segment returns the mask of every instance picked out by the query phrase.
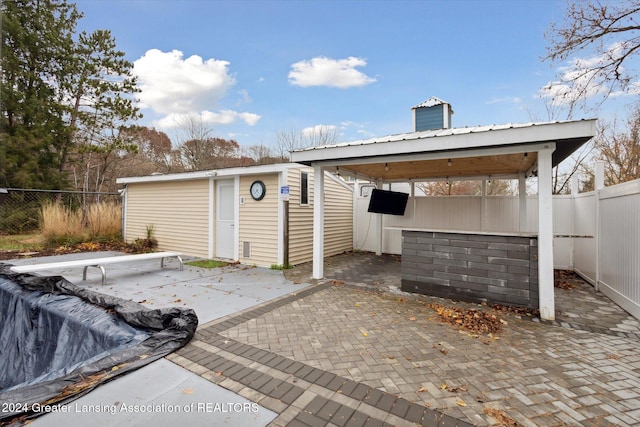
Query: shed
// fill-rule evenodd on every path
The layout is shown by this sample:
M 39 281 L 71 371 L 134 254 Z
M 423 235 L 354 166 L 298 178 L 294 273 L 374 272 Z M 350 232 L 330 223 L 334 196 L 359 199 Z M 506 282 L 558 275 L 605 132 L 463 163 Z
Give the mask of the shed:
M 125 185 L 123 214 L 123 234 L 127 242 L 146 238 L 149 229 L 158 243 L 159 249 L 175 251 L 198 257 L 227 259 L 251 265 L 267 267 L 274 265 L 295 265 L 312 260 L 313 211 L 314 201 L 314 169 L 300 164 L 278 164 L 148 176 L 119 178 L 116 183 Z M 327 218 L 324 236 L 325 245 L 323 249 L 327 255 L 340 253 L 353 249 L 353 188 L 339 177 L 329 172 L 323 172 L 326 191 L 323 198 Z
M 519 180 L 521 216 L 526 213 L 525 177 L 538 176 L 538 188 L 537 267 L 535 272 L 538 285 L 539 310 L 543 319 L 553 320 L 555 316 L 554 295 L 552 205 L 552 169 L 595 135 L 596 119 L 573 121 L 494 125 L 457 128 L 442 126 L 438 129 L 418 131 L 301 150 L 292 153 L 292 160 L 313 167 L 318 177 L 325 171 L 339 171 L 344 175 L 349 175 L 376 182 L 381 189 L 384 182 L 411 182 L 455 178 L 487 179 L 515 178 Z M 314 208 L 314 243 L 313 278 L 323 278 L 323 231 L 325 211 L 319 202 Z M 315 186 L 316 196 L 320 201 L 324 190 L 322 181 L 317 181 Z

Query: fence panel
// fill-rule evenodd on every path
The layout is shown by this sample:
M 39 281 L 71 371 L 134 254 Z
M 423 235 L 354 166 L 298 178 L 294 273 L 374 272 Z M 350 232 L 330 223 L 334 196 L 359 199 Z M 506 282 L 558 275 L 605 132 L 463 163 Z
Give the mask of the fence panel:
M 367 212 L 369 197 L 357 197 L 355 206 L 354 247 L 363 250 L 374 251 L 378 248 L 379 230 L 377 215 L 382 217 L 382 252 L 396 254 L 401 254 L 401 230 L 392 228 L 419 228 L 441 230 L 490 231 L 519 232 L 519 198 L 515 196 L 488 196 L 484 198 L 477 196 L 419 196 L 409 198 L 404 216 L 380 215 Z M 566 235 L 572 234 L 572 224 L 566 213 L 571 211 L 571 199 L 564 196 L 559 198 L 554 198 L 554 233 Z M 554 243 L 554 256 L 557 268 L 571 268 L 571 238 L 555 238 Z M 537 197 L 527 197 L 527 225 L 525 231 L 537 231 Z
M 594 192 L 575 195 L 573 211 L 574 217 L 574 234 L 588 236 L 596 236 L 596 198 Z M 596 247 L 597 239 L 595 238 L 579 238 L 573 239 L 574 270 L 593 285 L 596 279 Z
M 90 206 L 105 202 L 121 203 L 120 193 L 86 192 L 68 191 L 6 188 L 8 189 L 0 189 L 0 234 L 10 235 L 23 234 L 37 231 L 40 227 L 42 207 L 49 203 L 59 203 L 70 209 L 81 209 L 85 213 Z
M 640 319 L 640 179 L 600 190 L 600 228 L 599 251 L 600 278 L 599 289 L 635 317 Z

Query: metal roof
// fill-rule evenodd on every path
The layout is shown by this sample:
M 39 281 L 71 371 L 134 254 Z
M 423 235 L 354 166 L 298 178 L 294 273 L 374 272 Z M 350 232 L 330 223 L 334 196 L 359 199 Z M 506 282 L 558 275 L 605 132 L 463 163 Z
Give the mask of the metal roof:
M 522 173 L 535 174 L 536 153 L 544 143 L 556 143 L 552 161 L 555 167 L 595 135 L 595 118 L 576 121 L 565 121 L 493 125 L 431 130 L 391 135 L 297 150 L 292 153 L 292 161 L 308 165 L 320 164 L 329 170 L 347 173 L 351 171 L 356 176 L 387 181 L 407 181 L 423 179 L 484 176 L 516 176 Z
M 433 96 L 434 97 L 431 97 L 427 100 L 411 108 L 414 109 L 425 107 L 430 107 L 444 104 L 448 104 L 447 102 Z

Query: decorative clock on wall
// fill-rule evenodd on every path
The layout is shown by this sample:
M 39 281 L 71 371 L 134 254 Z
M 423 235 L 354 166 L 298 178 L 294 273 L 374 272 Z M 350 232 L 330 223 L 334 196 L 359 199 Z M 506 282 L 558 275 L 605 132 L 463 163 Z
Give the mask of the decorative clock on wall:
M 250 189 L 250 193 L 253 199 L 257 201 L 258 201 L 262 200 L 265 196 L 266 192 L 266 188 L 265 184 L 261 181 L 260 180 L 256 180 L 251 184 Z

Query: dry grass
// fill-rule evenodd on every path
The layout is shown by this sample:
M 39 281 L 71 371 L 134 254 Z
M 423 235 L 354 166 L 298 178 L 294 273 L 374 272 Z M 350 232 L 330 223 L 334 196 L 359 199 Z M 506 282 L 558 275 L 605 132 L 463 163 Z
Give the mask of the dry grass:
M 120 203 L 110 202 L 105 202 L 99 204 L 91 205 L 87 213 L 87 228 L 91 237 L 95 239 L 104 239 L 109 240 L 121 238 L 122 224 L 122 209 Z
M 51 244 L 63 244 L 76 243 L 82 241 L 85 236 L 85 230 L 83 224 L 81 212 L 69 209 L 58 203 L 50 203 L 42 206 L 42 219 L 41 230 L 44 240 Z
M 119 239 L 121 235 L 121 212 L 120 205 L 116 203 L 103 203 L 89 207 L 85 218 L 81 209 L 71 209 L 57 203 L 51 203 L 42 207 L 42 214 L 41 231 L 45 242 L 51 245 L 69 245 L 91 240 L 108 240 Z

